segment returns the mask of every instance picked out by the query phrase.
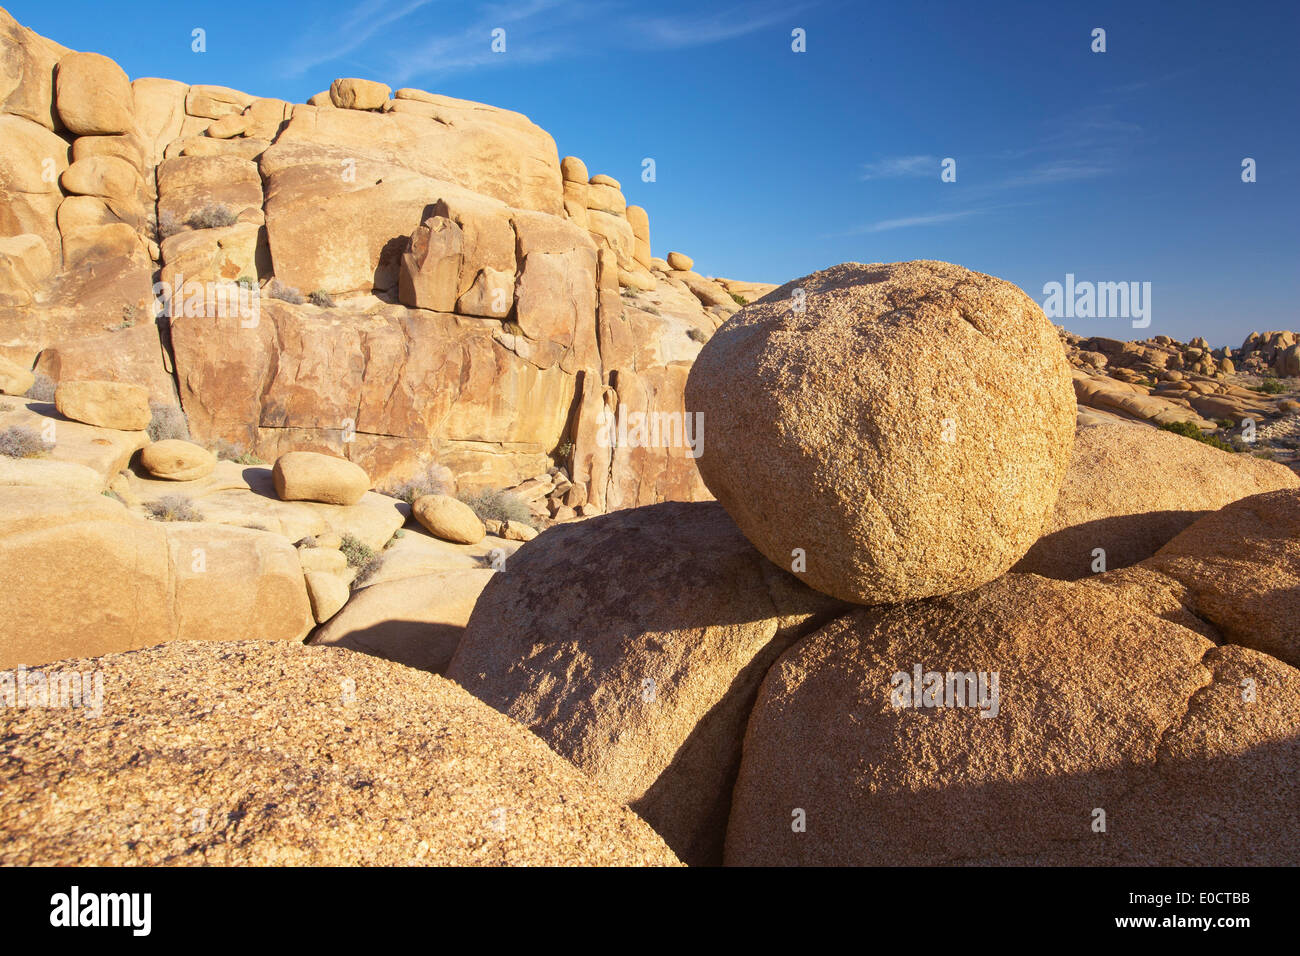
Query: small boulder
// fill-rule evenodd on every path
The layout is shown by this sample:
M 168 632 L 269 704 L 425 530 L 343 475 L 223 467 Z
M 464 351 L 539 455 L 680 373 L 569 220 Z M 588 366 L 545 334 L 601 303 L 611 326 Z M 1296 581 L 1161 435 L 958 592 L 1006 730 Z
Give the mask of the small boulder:
M 333 81 L 330 88 L 330 98 L 334 106 L 341 109 L 364 110 L 373 110 L 382 109 L 389 100 L 391 91 L 389 86 L 373 81 L 355 78 L 340 78 Z
M 153 477 L 173 481 L 193 481 L 210 475 L 216 467 L 216 456 L 194 443 L 178 439 L 166 439 L 147 446 L 141 452 L 141 464 Z
M 79 135 L 109 135 L 126 133 L 134 127 L 134 97 L 128 77 L 118 64 L 106 56 L 87 52 L 72 52 L 59 59 L 55 77 L 55 98 L 59 117 L 70 132 Z
M 314 619 L 318 623 L 323 623 L 329 620 L 347 603 L 350 593 L 348 585 L 338 575 L 324 571 L 306 571 L 305 578 L 308 594 Z
M 321 453 L 296 451 L 281 455 L 274 464 L 272 476 L 277 496 L 283 501 L 311 501 L 348 506 L 358 503 L 370 488 L 370 478 L 361 467 L 345 459 Z
M 59 413 L 72 420 L 95 426 L 126 431 L 140 431 L 148 427 L 152 416 L 147 389 L 137 385 L 99 380 L 60 382 L 55 392 L 55 405 Z
M 694 259 L 682 253 L 673 251 L 668 253 L 667 260 L 667 264 L 670 269 L 680 271 L 692 271 L 694 264 Z
M 463 544 L 475 544 L 482 540 L 486 533 L 484 524 L 468 505 L 448 495 L 432 494 L 417 498 L 412 505 L 412 513 L 419 523 L 431 534 L 443 540 Z

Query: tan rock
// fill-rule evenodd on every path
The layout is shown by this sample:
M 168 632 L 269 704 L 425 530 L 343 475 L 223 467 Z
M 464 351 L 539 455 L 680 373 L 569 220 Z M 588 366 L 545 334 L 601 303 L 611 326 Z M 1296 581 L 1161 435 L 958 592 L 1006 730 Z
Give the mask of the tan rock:
M 1286 768 L 1300 755 L 1300 673 L 1253 651 L 1225 647 L 1106 594 L 1102 588 L 1010 574 L 973 592 L 888 608 L 866 609 L 832 623 L 789 650 L 767 673 L 750 719 L 727 832 L 726 863 L 734 865 L 1261 865 L 1286 865 L 1297 855 L 1293 845 L 1263 837 L 1291 826 L 1294 785 Z M 909 707 L 917 668 L 939 706 Z M 1242 680 L 1249 677 L 1259 688 L 1253 703 L 1243 701 Z M 975 707 L 962 675 L 975 674 Z M 1096 807 L 1105 810 L 1106 830 L 1098 833 Z M 993 711 L 992 674 L 998 674 L 997 710 Z M 985 674 L 984 699 L 978 697 L 980 673 Z
M 302 547 L 298 549 L 298 557 L 304 572 L 316 571 L 339 575 L 345 574 L 347 569 L 347 561 L 342 552 L 333 547 L 319 546 L 315 547 Z
M 349 586 L 336 574 L 320 571 L 307 571 L 304 576 L 314 618 L 317 623 L 324 623 L 336 615 L 348 601 L 350 593 Z
M 621 190 L 621 185 L 619 181 L 605 174 L 598 174 L 589 178 L 588 182 L 592 185 L 603 186 L 608 186 L 615 190 Z
M 82 160 L 100 156 L 117 158 L 126 162 L 138 173 L 143 173 L 145 166 L 145 146 L 137 135 L 129 133 L 118 135 L 90 136 L 80 136 L 72 143 L 72 157 L 74 164 Z
M 803 586 L 758 555 L 716 503 L 665 503 L 556 527 L 512 556 L 481 596 L 446 674 L 479 698 L 517 720 L 633 808 L 690 864 L 719 863 L 733 777 L 740 759 L 742 732 L 758 682 L 767 665 L 838 603 Z M 599 572 L 574 576 L 565 569 L 576 554 L 600 554 Z
M 1240 499 L 1195 521 L 1140 566 L 1179 584 L 1180 601 L 1202 620 L 1213 625 L 1225 641 L 1267 653 L 1295 667 L 1300 665 L 1300 522 L 1300 488 L 1292 487 Z
M 592 182 L 587 189 L 587 206 L 589 210 L 599 210 L 617 216 L 624 217 L 626 209 L 626 199 L 622 193 L 617 187 Z
M 206 524 L 154 522 L 135 517 L 115 501 L 96 493 L 77 494 L 61 488 L 0 487 L 0 582 L 7 596 L 9 617 L 0 654 L 0 668 L 41 664 L 79 655 L 95 655 L 150 646 L 167 641 L 261 639 L 301 641 L 311 626 L 306 590 L 296 556 L 287 540 L 261 532 Z
M 229 115 L 241 114 L 253 101 L 255 97 L 226 87 L 207 85 L 195 85 L 188 88 L 185 105 L 186 112 L 189 116 L 216 119 Z
M 77 52 L 65 55 L 58 63 L 55 73 L 55 99 L 59 117 L 68 130 L 78 135 L 125 134 L 134 127 L 134 101 L 130 82 L 120 67 L 109 58 L 95 53 Z
M 1300 478 L 1284 466 L 1245 455 L 1233 455 L 1178 435 L 1135 424 L 1102 424 L 1078 429 L 1070 463 L 1057 500 L 1039 539 L 1015 566 L 1016 571 L 1070 580 L 1087 577 L 1097 571 L 1121 568 L 1146 559 L 1199 518 L 1241 498 L 1277 489 L 1300 487 Z
M 277 458 L 272 473 L 277 496 L 284 501 L 313 501 L 337 505 L 355 505 L 370 488 L 370 479 L 363 469 L 348 460 L 314 452 L 296 451 L 286 453 Z
M 455 311 L 461 315 L 480 316 L 504 319 L 509 313 L 514 301 L 514 277 L 512 273 L 487 267 L 480 270 L 477 278 L 471 288 L 456 300 Z
M 0 237 L 0 305 L 30 305 L 33 301 L 33 293 L 39 290 L 54 269 L 54 258 L 41 236 L 34 234 L 23 234 L 10 237 Z
M 149 167 L 157 166 L 165 157 L 165 151 L 171 143 L 203 130 L 203 120 L 186 115 L 185 104 L 189 86 L 174 80 L 146 77 L 132 81 L 132 90 L 135 108 L 136 132 L 140 138 L 145 162 Z
M 525 542 L 536 538 L 539 533 L 536 528 L 516 520 L 508 519 L 501 523 L 499 535 L 508 540 Z
M 436 494 L 417 497 L 412 506 L 412 514 L 430 534 L 447 541 L 465 544 L 477 544 L 486 534 L 483 523 L 469 506 L 451 496 Z
M 564 181 L 578 183 L 586 185 L 589 178 L 587 167 L 578 157 L 568 156 L 561 159 L 561 172 Z
M 38 124 L 16 116 L 0 115 L 0 235 L 15 236 L 26 234 L 39 235 L 57 261 L 62 246 L 54 217 L 64 194 L 59 190 L 59 177 L 68 165 L 69 148 L 66 141 Z
M 239 217 L 251 210 L 261 211 L 263 203 L 262 183 L 257 164 L 247 159 L 231 155 L 187 156 L 166 159 L 157 169 L 160 220 L 170 218 L 179 226 L 210 206 L 224 206 L 232 216 Z
M 690 257 L 679 252 L 669 252 L 666 260 L 670 269 L 680 271 L 689 271 L 693 270 L 694 260 Z
M 531 252 L 523 258 L 517 288 L 516 320 L 526 336 L 534 340 L 553 342 L 562 347 L 572 345 L 578 325 L 594 328 L 596 303 L 596 256 L 592 250 L 576 250 L 564 253 Z
M 59 413 L 70 419 L 87 424 L 126 431 L 138 431 L 147 428 L 152 416 L 146 389 L 140 386 L 110 381 L 90 380 L 86 381 L 63 381 L 58 384 L 55 395 L 55 405 Z
M 11 395 L 23 395 L 31 388 L 35 381 L 35 376 L 30 370 L 0 355 L 0 393 Z
M 161 343 L 157 326 L 146 310 L 136 316 L 134 325 L 109 332 L 98 330 L 51 344 L 40 352 L 35 368 L 53 381 L 105 380 L 137 385 L 146 388 L 151 402 L 174 405 L 178 401 L 170 363 Z M 111 321 L 124 321 L 120 311 L 116 316 L 105 316 Z
M 628 205 L 626 209 L 626 217 L 632 229 L 634 237 L 634 257 L 637 263 L 646 270 L 652 269 L 652 262 L 648 214 L 644 208 L 636 205 Z
M 331 101 L 336 108 L 356 110 L 376 110 L 382 108 L 389 100 L 391 89 L 387 85 L 369 80 L 354 78 L 338 78 L 331 83 L 330 92 Z
M 686 384 L 686 408 L 704 415 L 702 452 L 696 462 L 707 486 L 762 554 L 819 590 L 858 603 L 883 603 L 968 589 L 1005 573 L 1036 540 L 1056 498 L 1073 443 L 1075 406 L 1070 397 L 1069 370 L 1054 329 L 1033 301 L 1009 283 L 946 263 L 915 262 L 886 265 L 845 264 L 793 282 L 734 316 L 703 347 Z M 804 312 L 790 305 L 801 289 Z
M 237 115 L 232 114 L 212 122 L 206 129 L 205 136 L 216 139 L 231 139 L 243 135 L 250 129 L 251 119 L 243 114 Z
M 62 126 L 56 110 L 53 80 L 56 64 L 71 51 L 17 23 L 9 13 L 0 8 L 0 112 L 34 122 L 51 131 Z
M 464 237 L 461 228 L 454 222 L 442 216 L 431 216 L 412 233 L 402 256 L 399 278 L 399 298 L 406 306 L 450 313 L 455 310 L 459 291 L 459 280 L 464 258 Z
M 166 439 L 149 445 L 141 451 L 141 464 L 153 477 L 174 481 L 193 481 L 211 474 L 217 463 L 213 454 L 200 446 L 188 441 L 177 439 Z
M 343 610 L 313 637 L 312 644 L 343 647 L 434 673 L 443 673 L 453 655 L 480 594 L 495 573 L 491 568 L 467 568 L 411 577 L 369 585 L 356 592 Z
M 7 828 L 0 859 L 6 865 L 593 865 L 676 865 L 676 859 L 649 827 L 519 727 L 442 678 L 341 649 L 249 642 L 237 644 L 168 646 L 134 654 L 62 663 L 61 670 L 97 673 L 104 705 L 70 717 L 66 709 L 5 707 L 0 714 L 8 758 L 0 772 L 0 817 L 21 822 Z M 322 746 L 323 726 L 334 738 Z M 239 819 L 238 835 L 225 824 Z

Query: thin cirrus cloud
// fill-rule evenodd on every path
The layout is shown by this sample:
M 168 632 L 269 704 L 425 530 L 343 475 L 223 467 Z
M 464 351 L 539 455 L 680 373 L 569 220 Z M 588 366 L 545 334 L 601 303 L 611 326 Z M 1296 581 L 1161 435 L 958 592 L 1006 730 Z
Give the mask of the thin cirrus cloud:
M 413 30 L 410 24 L 403 25 L 413 41 L 395 44 L 390 30 L 384 37 L 383 49 L 375 51 L 373 58 L 382 61 L 391 80 L 399 84 L 420 77 L 437 76 L 489 67 L 534 65 L 583 54 L 594 48 L 622 47 L 661 50 L 674 50 L 726 42 L 785 22 L 809 4 L 786 6 L 733 7 L 723 11 L 692 17 L 650 17 L 629 13 L 607 0 L 573 3 L 560 0 L 527 0 L 486 6 L 466 25 L 448 30 L 445 18 L 434 30 Z M 281 66 L 287 75 L 301 75 L 316 66 L 366 52 L 366 44 L 383 29 L 411 16 L 434 0 L 413 0 L 385 12 L 379 0 L 365 0 L 328 35 L 315 34 L 298 48 L 307 51 L 292 55 Z M 506 28 L 507 55 L 491 51 L 492 30 Z M 597 43 L 584 34 L 594 29 L 603 34 Z
M 299 49 L 315 51 L 293 54 L 281 64 L 282 72 L 288 76 L 299 76 L 320 64 L 344 58 L 361 47 L 382 30 L 429 5 L 434 0 L 415 0 L 394 6 L 381 0 L 366 0 L 353 9 L 350 15 L 327 37 L 316 35 L 300 43 Z
M 863 180 L 919 177 L 930 175 L 938 178 L 940 170 L 940 162 L 936 157 L 929 155 L 911 155 L 886 158 L 872 163 L 863 164 L 861 178 Z

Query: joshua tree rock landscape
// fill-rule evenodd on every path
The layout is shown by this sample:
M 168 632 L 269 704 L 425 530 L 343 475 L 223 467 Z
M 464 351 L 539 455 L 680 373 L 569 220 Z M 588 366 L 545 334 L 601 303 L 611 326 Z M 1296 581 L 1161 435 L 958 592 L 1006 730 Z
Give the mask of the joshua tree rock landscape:
M 799 277 L 719 278 L 682 251 L 651 253 L 655 209 L 629 205 L 618 180 L 560 152 L 551 134 L 517 111 L 347 76 L 301 103 L 126 73 L 108 56 L 63 48 L 0 12 L 0 863 L 8 865 L 1300 865 L 1300 339 L 1295 331 L 1253 331 L 1238 348 L 1156 335 L 1136 342 L 1070 333 L 1015 283 L 946 261 L 844 262 Z

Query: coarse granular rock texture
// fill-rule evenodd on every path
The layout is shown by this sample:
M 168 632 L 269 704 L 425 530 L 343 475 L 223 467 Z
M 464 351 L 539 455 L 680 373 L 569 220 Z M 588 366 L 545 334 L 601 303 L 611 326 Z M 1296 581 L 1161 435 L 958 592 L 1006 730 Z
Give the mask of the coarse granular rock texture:
M 1146 559 L 1199 518 L 1241 498 L 1281 488 L 1300 488 L 1300 478 L 1286 466 L 1244 454 L 1232 454 L 1179 435 L 1135 424 L 1099 424 L 1078 428 L 1069 469 L 1042 536 L 1015 566 L 1015 571 L 1069 580 L 1083 578 L 1094 572 L 1122 568 Z
M 664 503 L 554 527 L 507 559 L 481 596 L 446 674 L 476 696 L 522 723 L 646 819 L 686 863 L 721 863 L 722 842 L 745 723 L 764 671 L 797 638 L 848 607 L 806 587 L 758 554 L 717 503 Z
M 706 343 L 690 373 L 686 390 L 688 410 L 704 413 L 705 448 L 697 463 L 706 484 L 759 551 L 818 590 L 857 603 L 874 604 L 947 593 L 983 584 L 1008 570 L 1039 536 L 1069 461 L 1076 415 L 1069 374 L 1056 333 L 1035 302 L 1012 284 L 947 263 L 920 261 L 895 264 L 843 264 L 787 284 L 734 316 Z M 806 554 L 806 572 L 792 563 Z
M 678 861 L 648 826 L 520 727 L 439 677 L 342 649 L 251 642 L 167 646 L 101 658 L 64 661 L 47 669 L 103 675 L 103 715 L 80 710 L 6 707 L 0 710 L 0 861 L 7 865 L 576 865 L 673 865 Z
M 833 622 L 791 649 L 768 671 L 749 724 L 727 837 L 728 864 L 905 865 L 1018 863 L 1044 865 L 1295 865 L 1300 859 L 1294 768 L 1300 756 L 1300 672 L 1267 655 L 1235 646 L 1216 647 L 1207 639 L 1088 585 L 1013 574 L 968 593 L 858 612 Z M 937 698 L 946 706 L 900 707 L 892 696 L 916 667 L 940 674 L 946 694 L 949 672 L 998 674 L 997 708 L 960 705 L 960 698 Z M 1105 832 L 1096 830 L 1099 809 L 1104 811 Z
M 1202 517 L 1139 566 L 1177 589 L 1180 600 L 1193 614 L 1215 626 L 1224 641 L 1262 651 L 1300 668 L 1300 489 L 1287 489 L 1247 497 Z

